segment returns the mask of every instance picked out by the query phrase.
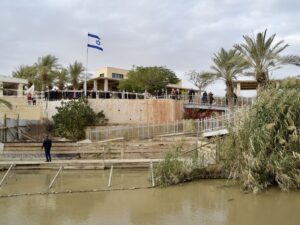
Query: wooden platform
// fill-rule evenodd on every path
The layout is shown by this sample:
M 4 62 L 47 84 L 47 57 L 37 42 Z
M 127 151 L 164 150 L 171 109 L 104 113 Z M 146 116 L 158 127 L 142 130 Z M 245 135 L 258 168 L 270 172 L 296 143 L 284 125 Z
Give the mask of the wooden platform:
M 8 168 L 13 164 L 15 169 L 57 169 L 62 166 L 66 169 L 101 169 L 110 168 L 113 164 L 114 168 L 149 168 L 151 161 L 156 164 L 163 159 L 120 159 L 98 160 L 75 160 L 52 160 L 52 162 L 36 161 L 38 160 L 30 161 L 4 161 L 0 162 L 0 169 L 4 170 Z

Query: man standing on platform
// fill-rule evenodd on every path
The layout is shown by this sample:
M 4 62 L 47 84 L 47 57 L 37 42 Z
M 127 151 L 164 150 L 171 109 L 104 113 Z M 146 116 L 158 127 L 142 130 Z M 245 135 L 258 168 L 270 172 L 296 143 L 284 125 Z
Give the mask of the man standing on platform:
M 50 150 L 51 152 L 52 143 L 51 138 L 50 140 L 48 136 L 47 135 L 43 142 L 42 149 L 44 148 L 46 160 L 46 162 L 51 162 L 51 157 Z

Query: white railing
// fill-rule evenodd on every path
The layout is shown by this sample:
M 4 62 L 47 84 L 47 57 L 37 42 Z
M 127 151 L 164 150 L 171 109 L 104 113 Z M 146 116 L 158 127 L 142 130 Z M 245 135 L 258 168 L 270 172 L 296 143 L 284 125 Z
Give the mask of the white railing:
M 215 117 L 209 117 L 199 120 L 198 119 L 197 132 L 201 133 L 206 132 L 220 130 L 228 128 L 229 125 L 234 126 L 238 123 L 242 122 L 241 121 L 241 118 L 247 113 L 248 109 L 247 107 L 243 107 L 231 112 L 222 113 L 222 115 Z
M 118 138 L 123 137 L 126 139 L 150 139 L 159 136 L 192 133 L 200 135 L 205 132 L 218 130 L 225 129 L 230 125 L 235 124 L 237 120 L 238 115 L 242 114 L 246 112 L 246 108 L 242 108 L 239 110 L 237 110 L 232 113 L 223 113 L 222 115 L 215 117 L 210 117 L 201 119 L 193 120 L 184 120 L 159 124 L 130 125 L 121 127 L 107 127 L 94 129 L 88 128 L 86 137 L 92 141 L 98 141 L 108 139 Z
M 165 135 L 181 133 L 192 131 L 190 123 L 187 121 L 182 120 L 180 121 L 170 122 L 162 124 L 153 124 L 135 125 L 131 125 L 120 127 L 107 127 L 94 130 L 89 129 L 87 132 L 87 138 L 93 141 L 97 141 L 107 139 L 111 139 L 120 137 L 124 137 L 126 139 L 149 139 L 161 135 Z

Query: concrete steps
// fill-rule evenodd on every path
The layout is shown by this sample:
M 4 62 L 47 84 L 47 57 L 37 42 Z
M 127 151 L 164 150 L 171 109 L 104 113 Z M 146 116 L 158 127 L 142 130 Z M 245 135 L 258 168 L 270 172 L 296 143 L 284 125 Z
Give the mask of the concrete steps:
M 176 147 L 176 141 L 166 140 L 160 141 L 154 140 L 156 141 L 132 141 L 128 142 L 124 141 L 120 141 L 107 143 L 87 143 L 65 142 L 53 142 L 51 151 L 52 159 L 125 159 L 154 159 L 163 158 L 166 152 Z M 0 161 L 19 160 L 40 160 L 44 159 L 44 151 L 41 149 L 42 143 L 38 142 L 26 142 L 22 143 L 4 143 L 4 149 L 0 156 Z M 195 148 L 195 143 L 194 138 L 183 143 L 184 147 L 184 151 Z

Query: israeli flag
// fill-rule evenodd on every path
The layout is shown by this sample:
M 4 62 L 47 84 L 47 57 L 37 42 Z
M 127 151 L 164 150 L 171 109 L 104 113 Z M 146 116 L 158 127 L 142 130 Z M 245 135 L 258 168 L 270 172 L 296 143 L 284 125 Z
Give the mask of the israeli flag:
M 101 44 L 99 36 L 92 34 L 88 33 L 89 40 L 87 46 L 88 47 L 97 49 L 101 51 L 103 51 L 103 48 L 99 46 L 101 45 Z

